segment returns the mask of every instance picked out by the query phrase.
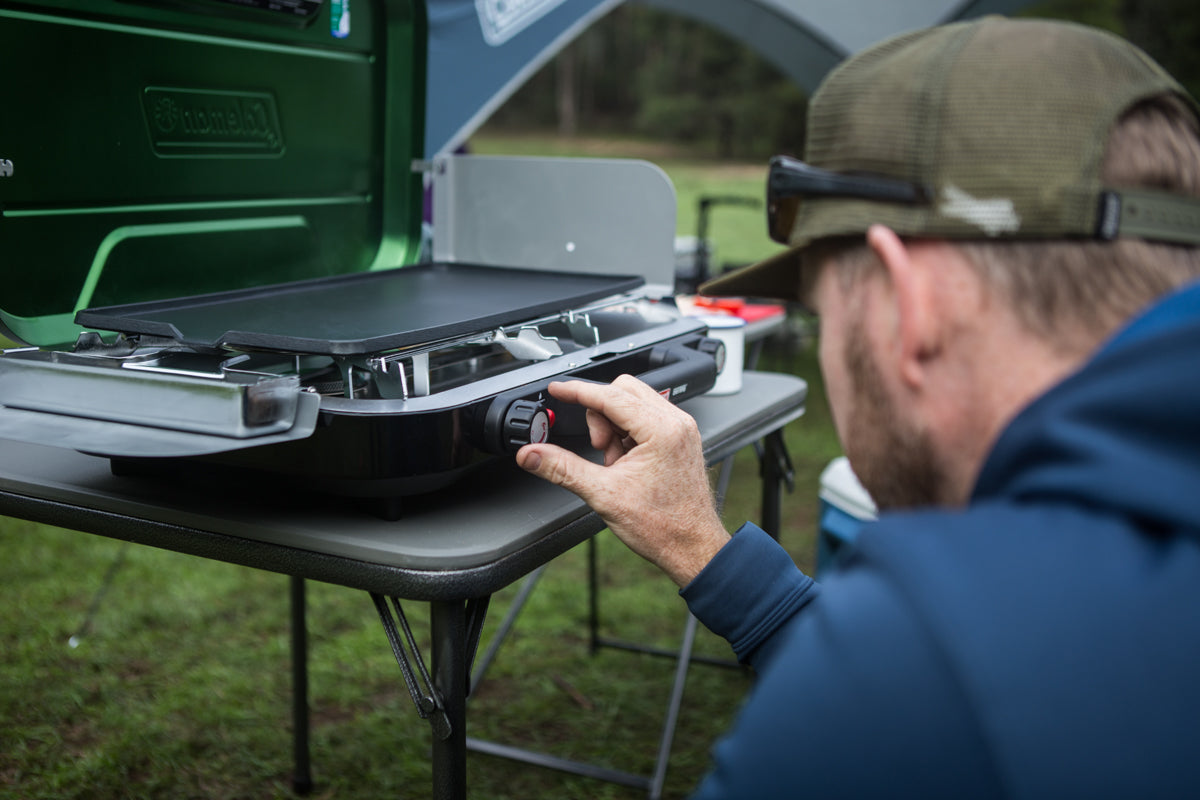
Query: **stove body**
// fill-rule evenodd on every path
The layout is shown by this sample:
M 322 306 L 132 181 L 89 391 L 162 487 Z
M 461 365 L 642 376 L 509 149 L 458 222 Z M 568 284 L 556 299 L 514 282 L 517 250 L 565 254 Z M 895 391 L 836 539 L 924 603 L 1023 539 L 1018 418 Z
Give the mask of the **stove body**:
M 128 329 L 114 339 L 89 331 L 70 349 L 17 348 L 0 358 L 0 437 L 56 444 L 112 458 L 116 472 L 133 475 L 254 473 L 299 488 L 381 499 L 378 512 L 391 517 L 400 507 L 390 499 L 442 489 L 488 458 L 513 455 L 524 443 L 550 440 L 577 446 L 587 440 L 582 409 L 555 401 L 545 390 L 551 381 L 571 378 L 607 383 L 622 373 L 636 374 L 677 402 L 712 388 L 720 355 L 719 343 L 705 337 L 702 323 L 679 315 L 672 306 L 631 293 L 616 293 L 561 312 L 548 312 L 508 325 L 384 349 L 359 342 L 303 340 L 304 347 L 267 349 L 231 346 L 225 334 L 211 343 L 184 335 L 164 336 Z M 378 284 L 426 271 L 449 271 L 475 279 L 480 267 L 423 263 L 395 273 L 372 273 L 357 285 L 379 292 Z M 81 313 L 81 318 L 108 317 L 108 327 L 137 329 L 145 319 L 119 320 L 108 310 Z M 544 280 L 545 273 L 507 272 L 503 277 Z M 280 301 L 274 286 L 257 299 Z M 195 301 L 207 311 L 219 298 L 208 297 Z M 318 294 L 329 287 L 322 281 L 309 287 Z
M 446 487 L 483 460 L 512 453 L 527 441 L 584 442 L 583 414 L 548 397 L 546 385 L 564 377 L 606 382 L 623 373 L 638 374 L 675 402 L 710 389 L 723 355 L 699 322 L 681 316 L 672 304 L 674 195 L 661 172 L 645 163 L 473 158 L 420 161 L 424 49 L 422 4 L 403 0 L 355 3 L 353 22 L 340 16 L 343 3 L 184 0 L 163 6 L 106 0 L 0 1 L 0 61 L 7 73 L 34 69 L 10 98 L 0 132 L 0 247 L 5 255 L 0 321 L 9 339 L 28 344 L 0 355 L 0 436 L 68 447 L 111 458 L 118 474 L 205 474 L 220 481 L 252 476 L 284 485 L 377 499 L 379 514 L 399 514 L 398 498 Z M 434 261 L 419 263 L 423 183 L 434 184 Z M 68 69 L 64 51 L 111 68 L 93 72 Z

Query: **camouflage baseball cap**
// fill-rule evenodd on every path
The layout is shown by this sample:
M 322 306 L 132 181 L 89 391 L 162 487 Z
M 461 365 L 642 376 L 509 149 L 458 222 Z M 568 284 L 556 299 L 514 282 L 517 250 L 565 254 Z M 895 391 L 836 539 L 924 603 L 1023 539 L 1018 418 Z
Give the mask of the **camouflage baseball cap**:
M 1181 96 L 1195 112 L 1197 106 L 1183 88 L 1143 52 L 1115 35 L 1076 24 L 1046 20 L 988 17 L 899 35 L 853 57 L 831 72 L 811 99 L 804 161 L 775 158 L 769 174 L 768 203 L 775 237 L 791 246 L 780 255 L 704 284 L 701 293 L 797 299 L 799 254 L 816 239 L 864 233 L 871 224 L 884 224 L 903 235 L 958 239 L 1140 236 L 1144 238 L 1200 245 L 1200 202 L 1173 194 L 1101 186 L 1100 171 L 1108 132 L 1121 115 L 1142 100 L 1167 93 Z

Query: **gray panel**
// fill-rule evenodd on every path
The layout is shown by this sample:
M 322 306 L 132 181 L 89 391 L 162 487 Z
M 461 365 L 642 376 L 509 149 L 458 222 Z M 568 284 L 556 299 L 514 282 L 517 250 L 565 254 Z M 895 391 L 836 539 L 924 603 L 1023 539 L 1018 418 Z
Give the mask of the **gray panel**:
M 674 278 L 675 191 L 667 175 L 652 163 L 637 160 L 468 156 L 447 156 L 436 159 L 433 166 L 434 224 L 434 260 L 493 265 L 515 265 L 538 270 L 643 276 L 653 292 L 672 294 Z

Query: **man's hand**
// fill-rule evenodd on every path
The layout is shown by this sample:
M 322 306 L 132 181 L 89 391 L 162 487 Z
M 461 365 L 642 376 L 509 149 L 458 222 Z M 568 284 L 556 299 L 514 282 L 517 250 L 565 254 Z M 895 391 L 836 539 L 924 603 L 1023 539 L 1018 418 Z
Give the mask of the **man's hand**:
M 681 587 L 688 584 L 730 538 L 717 514 L 707 476 L 699 433 L 692 417 L 663 398 L 652 387 L 626 374 L 607 385 L 574 381 L 550 384 L 549 393 L 560 400 L 584 405 L 592 445 L 604 454 L 604 467 L 550 443 L 523 446 L 516 456 L 519 466 L 551 482 L 573 491 L 589 504 L 627 546 L 662 569 Z

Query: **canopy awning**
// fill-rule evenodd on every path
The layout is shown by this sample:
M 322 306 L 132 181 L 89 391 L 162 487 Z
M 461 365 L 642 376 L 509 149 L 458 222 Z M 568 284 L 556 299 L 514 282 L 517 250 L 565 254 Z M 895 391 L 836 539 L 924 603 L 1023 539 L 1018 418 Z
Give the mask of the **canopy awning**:
M 425 149 L 427 157 L 452 150 L 465 140 L 536 71 L 589 26 L 626 0 L 428 0 L 429 42 Z M 789 0 L 627 0 L 701 20 L 752 47 L 803 88 L 811 91 L 829 70 L 847 56 L 894 33 L 991 13 L 1009 13 L 1030 4 L 1030 0 Z

